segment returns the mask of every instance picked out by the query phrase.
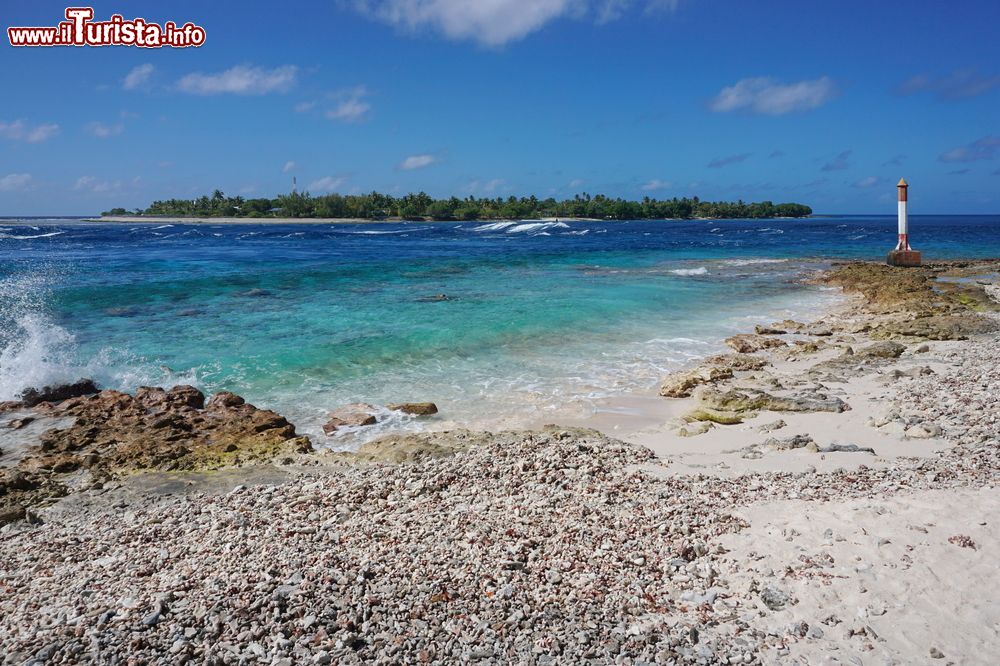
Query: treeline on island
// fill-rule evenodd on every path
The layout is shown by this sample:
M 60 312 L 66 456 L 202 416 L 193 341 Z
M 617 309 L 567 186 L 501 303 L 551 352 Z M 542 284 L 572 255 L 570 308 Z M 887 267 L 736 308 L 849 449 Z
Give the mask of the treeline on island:
M 218 189 L 212 195 L 189 200 L 179 199 L 156 201 L 145 210 L 117 208 L 103 212 L 104 216 L 134 215 L 179 217 L 314 218 L 440 220 L 473 220 L 537 218 L 546 217 L 611 219 L 738 218 L 806 217 L 813 213 L 809 206 L 795 203 L 702 201 L 697 197 L 659 200 L 646 197 L 639 201 L 585 194 L 561 201 L 554 198 L 540 199 L 536 197 L 480 198 L 475 197 L 435 199 L 423 192 L 397 197 L 376 192 L 358 195 L 330 194 L 312 197 L 308 192 L 279 195 L 274 199 L 230 197 Z

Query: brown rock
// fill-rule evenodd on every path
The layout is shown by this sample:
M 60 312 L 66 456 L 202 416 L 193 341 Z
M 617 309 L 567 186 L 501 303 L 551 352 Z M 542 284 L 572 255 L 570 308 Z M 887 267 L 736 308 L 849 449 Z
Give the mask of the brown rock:
M 338 408 L 329 414 L 329 420 L 323 427 L 324 432 L 328 435 L 343 427 L 361 427 L 375 424 L 377 420 L 374 414 L 376 407 L 366 403 L 352 403 Z
M 733 371 L 728 368 L 717 366 L 701 366 L 691 370 L 674 373 L 668 376 L 662 384 L 659 392 L 659 396 L 677 398 L 690 396 L 694 388 L 701 385 L 715 382 L 733 377 Z
M 776 338 L 763 336 L 754 334 L 739 334 L 726 339 L 725 343 L 739 353 L 751 353 L 771 348 L 780 347 L 785 346 L 785 342 Z
M 755 333 L 761 335 L 781 335 L 786 334 L 789 332 L 786 330 L 773 325 L 771 326 L 755 325 Z
M 422 416 L 432 415 L 438 413 L 438 409 L 435 403 L 431 402 L 419 402 L 417 403 L 391 403 L 385 406 L 390 410 L 395 411 L 400 411 L 408 414 Z
M 224 391 L 215 394 L 209 398 L 205 405 L 206 411 L 224 411 L 246 405 L 245 401 L 242 397 L 228 391 Z
M 763 357 L 746 354 L 737 353 L 735 354 L 725 354 L 713 356 L 706 359 L 706 363 L 720 366 L 728 368 L 734 371 L 748 371 L 760 369 L 768 365 L 768 361 Z
M 22 410 L 26 406 L 20 401 L 2 401 L 0 404 L 0 413 Z
M 81 468 L 112 474 L 144 469 L 178 469 L 211 468 L 257 460 L 269 460 L 276 456 L 311 449 L 308 439 L 297 437 L 294 427 L 284 417 L 269 410 L 260 410 L 232 394 L 215 395 L 208 411 L 202 392 L 189 386 L 180 386 L 167 390 L 147 387 L 138 391 L 135 397 L 116 391 L 103 391 L 95 395 L 66 401 L 51 409 L 56 413 L 76 418 L 68 428 L 48 430 L 42 434 L 36 451 L 21 461 L 20 467 L 26 470 L 41 470 L 58 474 Z

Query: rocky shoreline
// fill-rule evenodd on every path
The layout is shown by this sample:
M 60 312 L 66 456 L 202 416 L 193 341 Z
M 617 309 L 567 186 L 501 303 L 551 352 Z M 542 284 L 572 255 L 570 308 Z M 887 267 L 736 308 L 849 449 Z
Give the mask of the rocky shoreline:
M 848 307 L 810 324 L 781 322 L 726 341 L 735 351 L 665 379 L 662 394 L 678 405 L 678 418 L 625 443 L 594 430 L 552 426 L 540 431 L 485 433 L 462 431 L 393 436 L 364 445 L 356 454 L 319 454 L 281 417 L 226 393 L 206 398 L 190 387 L 144 390 L 134 396 L 107 391 L 50 402 L 1 406 L 0 428 L 10 420 L 39 442 L 27 455 L 0 470 L 0 505 L 8 514 L 0 533 L 0 647 L 5 663 L 539 663 L 751 663 L 841 661 L 987 663 L 1000 615 L 986 599 L 965 600 L 982 624 L 953 642 L 934 620 L 894 632 L 915 622 L 902 582 L 911 567 L 967 566 L 997 577 L 992 527 L 968 521 L 962 501 L 996 505 L 1000 463 L 1000 347 L 997 333 L 1000 262 L 952 262 L 909 271 L 870 264 L 844 264 L 821 279 L 854 295 Z M 872 545 L 834 519 L 842 506 L 898 513 L 904 521 L 876 521 Z M 949 524 L 931 526 L 906 513 L 906 505 L 931 498 Z M 975 589 L 942 581 L 936 595 L 975 594 Z M 884 441 L 902 452 L 888 457 Z M 803 469 L 784 466 L 793 457 Z

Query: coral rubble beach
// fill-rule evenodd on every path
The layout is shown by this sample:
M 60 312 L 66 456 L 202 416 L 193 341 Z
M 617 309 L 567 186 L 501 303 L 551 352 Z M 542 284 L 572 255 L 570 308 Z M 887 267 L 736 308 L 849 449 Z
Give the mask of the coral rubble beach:
M 677 418 L 613 438 L 595 429 L 553 426 L 535 431 L 493 433 L 462 431 L 397 435 L 365 444 L 356 454 L 317 452 L 284 418 L 226 393 L 207 398 L 192 388 L 143 389 L 135 395 L 87 388 L 0 406 L 0 645 L 3 663 L 338 663 L 989 663 L 1000 640 L 998 537 L 1000 461 L 1000 261 L 967 261 L 907 270 L 860 263 L 841 265 L 820 279 L 845 289 L 850 303 L 814 323 L 781 322 L 730 340 L 734 351 L 665 379 L 663 391 Z M 15 455 L 5 450 L 16 437 L 32 444 Z

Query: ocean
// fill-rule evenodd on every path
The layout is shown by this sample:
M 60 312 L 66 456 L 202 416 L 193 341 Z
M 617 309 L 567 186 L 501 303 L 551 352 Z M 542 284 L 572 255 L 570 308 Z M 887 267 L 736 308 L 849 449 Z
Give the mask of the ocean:
M 802 281 L 840 258 L 881 259 L 895 244 L 895 216 L 852 216 L 803 219 L 591 222 L 532 221 L 317 225 L 106 224 L 73 219 L 0 219 L 0 400 L 12 399 L 24 388 L 91 377 L 104 387 L 131 391 L 141 385 L 193 384 L 207 393 L 230 389 L 260 407 L 277 410 L 322 446 L 347 449 L 383 432 L 428 427 L 428 423 L 383 410 L 380 425 L 327 438 L 321 429 L 328 411 L 347 402 L 435 401 L 442 413 L 429 424 L 500 428 L 591 414 L 612 397 L 653 392 L 664 375 L 699 356 L 724 351 L 723 338 L 776 319 L 813 317 L 839 298 L 838 292 Z M 910 238 L 927 259 L 1000 256 L 1000 216 L 912 216 Z

